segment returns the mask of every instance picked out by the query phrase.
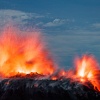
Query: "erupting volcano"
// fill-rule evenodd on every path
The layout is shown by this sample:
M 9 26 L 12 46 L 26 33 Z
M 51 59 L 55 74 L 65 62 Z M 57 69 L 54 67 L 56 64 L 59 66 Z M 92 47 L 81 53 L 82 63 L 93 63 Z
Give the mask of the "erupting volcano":
M 23 100 L 21 99 L 28 100 L 39 100 L 39 95 L 41 100 L 41 94 L 44 99 L 42 100 L 47 100 L 48 96 L 48 100 L 52 99 L 55 100 L 55 98 L 59 100 L 65 100 L 65 98 L 69 98 L 69 100 L 84 100 L 89 100 L 91 96 L 88 95 L 94 94 L 93 95 L 91 100 L 95 100 L 100 99 L 100 68 L 99 64 L 95 58 L 91 55 L 83 55 L 80 59 L 79 57 L 75 59 L 75 65 L 74 69 L 64 70 L 57 66 L 57 65 L 52 58 L 52 57 L 49 51 L 46 47 L 41 35 L 40 32 L 36 31 L 30 32 L 22 32 L 19 30 L 13 27 L 6 27 L 0 34 L 0 76 L 2 80 L 1 79 L 0 86 L 0 100 Z M 25 93 L 19 96 L 19 92 L 20 94 L 21 92 L 25 92 Z M 81 96 L 85 96 L 84 99 L 81 98 Z M 41 89 L 43 90 L 41 93 Z M 16 95 L 14 94 L 17 93 Z M 37 93 L 37 98 L 36 96 Z

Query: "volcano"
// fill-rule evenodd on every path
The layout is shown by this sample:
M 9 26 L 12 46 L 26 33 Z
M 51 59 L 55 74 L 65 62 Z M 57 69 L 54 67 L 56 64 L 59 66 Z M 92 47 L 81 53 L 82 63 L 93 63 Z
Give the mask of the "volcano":
M 37 80 L 30 78 L 23 78 L 15 77 L 17 78 L 5 79 L 0 82 L 0 100 L 100 100 L 100 93 L 99 91 L 95 91 L 92 84 L 89 82 L 85 83 L 89 86 L 87 86 L 83 84 L 78 81 L 73 81 L 72 79 L 56 80 L 49 80 L 47 79 Z
M 16 28 L 9 26 L 11 27 L 7 27 L 1 32 L 0 37 L 0 100 L 100 100 L 100 68 L 99 64 L 96 59 L 93 55 L 87 55 L 85 54 L 81 57 L 77 57 L 75 60 L 74 68 L 73 69 L 65 70 L 59 67 L 58 66 L 52 58 L 50 51 L 47 48 L 40 32 L 36 31 L 30 32 L 29 31 L 23 32 Z

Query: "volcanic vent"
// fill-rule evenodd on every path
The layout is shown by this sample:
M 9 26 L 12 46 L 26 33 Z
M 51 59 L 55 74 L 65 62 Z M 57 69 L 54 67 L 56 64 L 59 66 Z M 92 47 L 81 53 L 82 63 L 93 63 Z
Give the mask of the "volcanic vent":
M 40 33 L 40 32 L 33 31 L 35 32 L 24 32 L 24 33 L 17 29 L 12 27 L 7 27 L 1 32 L 0 37 L 0 79 L 1 77 L 0 84 L 0 100 L 52 100 L 100 100 L 100 69 L 99 64 L 96 60 L 92 55 L 84 55 L 80 58 L 76 58 L 75 61 L 75 66 L 73 70 L 64 70 L 60 68 L 57 67 L 50 54 L 50 53 L 45 46 L 45 44 Z

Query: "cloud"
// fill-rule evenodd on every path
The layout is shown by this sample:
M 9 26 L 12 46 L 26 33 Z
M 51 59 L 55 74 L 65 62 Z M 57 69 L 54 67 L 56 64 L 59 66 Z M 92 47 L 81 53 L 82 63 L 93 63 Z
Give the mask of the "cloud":
M 7 23 L 10 24 L 8 23 L 13 23 L 15 25 L 22 26 L 23 28 L 26 27 L 32 27 L 47 28 L 52 27 L 61 26 L 65 24 L 67 24 L 73 22 L 73 20 L 68 19 L 64 19 L 54 18 L 50 16 L 48 16 L 48 14 L 43 15 L 36 13 L 30 13 L 21 11 L 8 9 L 7 11 L 7 9 L 5 10 L 1 9 L 3 10 L 0 10 L 0 27 L 6 25 Z M 50 21 L 51 20 L 53 21 Z
M 49 22 L 43 25 L 46 27 L 50 27 L 59 26 L 65 23 L 65 20 L 59 19 L 55 19 L 51 22 Z
M 92 24 L 92 27 L 96 28 L 100 28 L 100 23 L 96 23 Z
M 13 10 L 0 10 L 0 26 L 4 26 L 4 25 L 13 21 L 14 24 L 22 25 L 27 24 L 29 20 L 33 20 L 34 22 L 34 20 L 40 18 L 41 18 L 45 17 L 36 13 L 26 13 L 21 11 Z

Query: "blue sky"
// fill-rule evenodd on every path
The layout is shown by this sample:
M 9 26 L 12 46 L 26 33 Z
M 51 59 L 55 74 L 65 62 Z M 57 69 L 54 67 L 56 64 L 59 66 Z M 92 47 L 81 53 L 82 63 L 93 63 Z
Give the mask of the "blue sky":
M 91 53 L 100 61 L 100 14 L 100 0 L 0 0 L 0 26 L 2 27 L 10 21 L 14 22 L 17 25 L 22 28 L 26 29 L 29 27 L 36 28 L 40 29 L 45 36 L 49 47 L 54 56 L 54 57 L 61 67 L 68 68 L 73 65 L 73 61 L 76 55 L 80 55 L 79 56 L 85 53 L 87 53 L 91 54 Z

